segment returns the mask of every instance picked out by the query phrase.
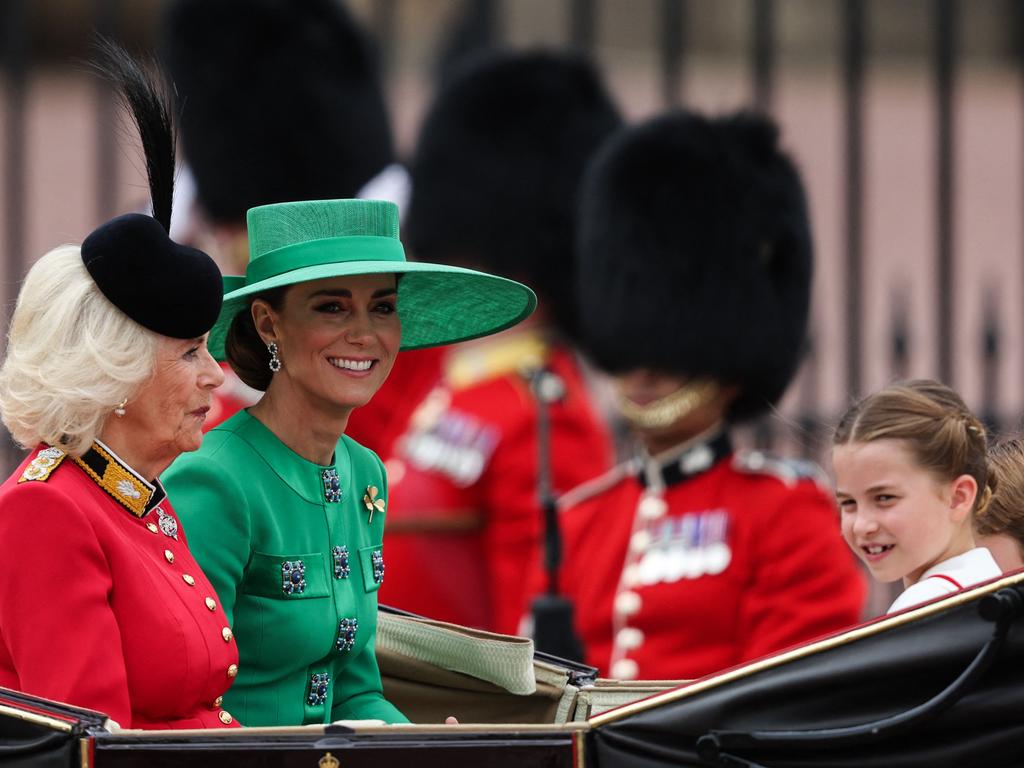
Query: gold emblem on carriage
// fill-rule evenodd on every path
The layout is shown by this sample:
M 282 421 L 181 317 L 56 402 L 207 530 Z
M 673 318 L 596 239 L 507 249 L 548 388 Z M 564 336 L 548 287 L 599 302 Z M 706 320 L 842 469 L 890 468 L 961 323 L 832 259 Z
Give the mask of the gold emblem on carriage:
M 318 761 L 319 768 L 337 768 L 340 764 L 337 758 L 335 758 L 329 751 Z

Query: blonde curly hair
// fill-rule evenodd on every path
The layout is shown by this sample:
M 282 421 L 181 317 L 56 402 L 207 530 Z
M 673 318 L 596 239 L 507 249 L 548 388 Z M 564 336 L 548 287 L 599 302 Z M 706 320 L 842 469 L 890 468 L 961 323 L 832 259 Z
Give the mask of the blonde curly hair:
M 54 445 L 76 456 L 83 454 L 99 433 L 117 405 L 130 398 L 153 374 L 159 337 L 129 318 L 104 296 L 83 265 L 79 246 L 66 245 L 48 252 L 33 265 L 23 282 L 9 329 L 6 355 L 0 370 L 0 417 L 18 444 L 29 448 L 41 442 Z

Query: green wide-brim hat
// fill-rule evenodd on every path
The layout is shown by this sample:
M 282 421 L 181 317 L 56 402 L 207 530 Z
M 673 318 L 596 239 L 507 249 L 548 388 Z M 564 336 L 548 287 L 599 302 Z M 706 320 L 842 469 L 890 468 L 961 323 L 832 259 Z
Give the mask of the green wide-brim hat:
M 398 234 L 398 208 L 391 202 L 372 200 L 324 200 L 270 204 L 249 209 L 247 219 L 250 258 L 245 277 L 225 277 L 225 294 L 221 313 L 209 337 L 209 350 L 217 360 L 225 360 L 225 340 L 231 323 L 239 311 L 247 311 L 252 298 L 269 290 L 309 281 L 343 276 L 388 273 L 401 276 L 398 282 L 398 311 L 402 324 L 402 350 L 430 347 L 476 338 L 501 331 L 525 319 L 536 308 L 536 297 L 530 288 L 511 280 L 468 269 L 438 264 L 407 261 Z

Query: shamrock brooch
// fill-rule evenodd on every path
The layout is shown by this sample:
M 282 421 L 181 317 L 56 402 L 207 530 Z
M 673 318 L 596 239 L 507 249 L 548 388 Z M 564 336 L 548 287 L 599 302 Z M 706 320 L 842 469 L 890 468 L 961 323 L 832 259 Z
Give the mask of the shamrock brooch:
M 368 486 L 366 493 L 363 498 L 363 502 L 369 513 L 368 523 L 372 523 L 372 518 L 375 510 L 383 513 L 387 504 L 384 499 L 377 498 L 378 490 L 375 486 Z

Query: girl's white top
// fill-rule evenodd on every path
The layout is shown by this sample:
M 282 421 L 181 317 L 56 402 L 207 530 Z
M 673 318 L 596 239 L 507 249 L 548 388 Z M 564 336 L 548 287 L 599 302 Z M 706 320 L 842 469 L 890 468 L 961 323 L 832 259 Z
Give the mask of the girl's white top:
M 906 589 L 891 605 L 886 613 L 891 613 L 941 597 L 999 576 L 1003 574 L 987 548 L 977 547 L 960 555 L 950 558 L 935 565 L 924 572 L 918 582 Z

